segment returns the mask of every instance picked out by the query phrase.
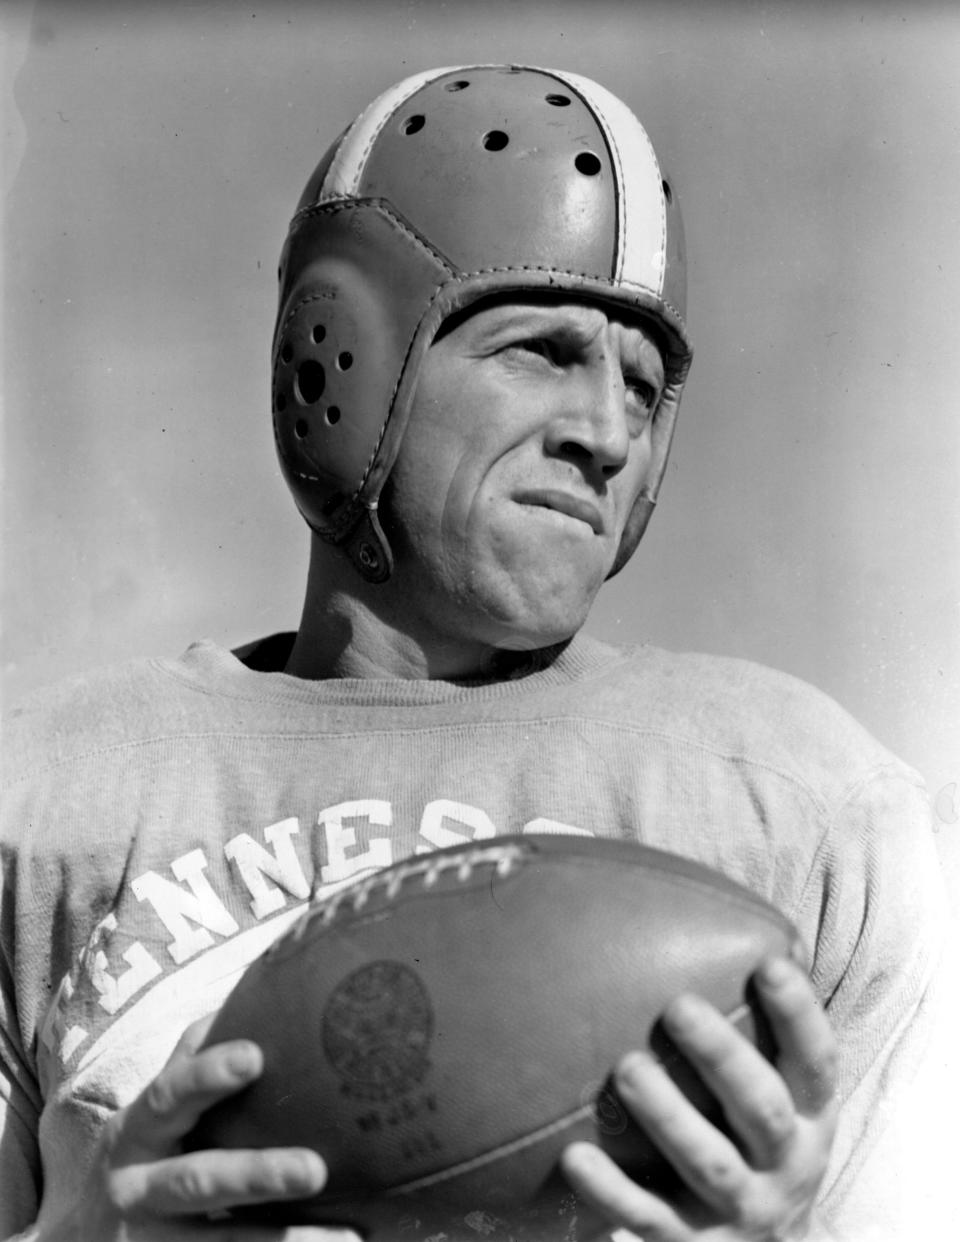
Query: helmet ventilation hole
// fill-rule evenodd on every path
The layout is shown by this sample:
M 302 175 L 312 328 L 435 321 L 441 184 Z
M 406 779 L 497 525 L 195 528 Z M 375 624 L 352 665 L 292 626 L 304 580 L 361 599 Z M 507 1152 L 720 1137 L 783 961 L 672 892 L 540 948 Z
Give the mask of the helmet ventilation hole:
M 582 174 L 586 176 L 596 176 L 601 170 L 601 163 L 598 157 L 593 153 L 588 151 L 579 153 L 575 158 L 574 163 L 577 170 Z
M 466 89 L 471 84 L 466 80 L 457 80 L 446 84 L 445 90 L 449 92 L 457 92 Z
M 302 439 L 306 438 L 309 432 L 309 425 L 305 419 L 298 419 L 295 424 L 295 428 L 294 428 L 297 438 Z
M 416 114 L 407 118 L 400 127 L 403 134 L 408 135 L 413 134 L 421 130 L 425 124 L 425 116 L 421 114 Z
M 339 422 L 341 416 L 341 412 L 338 406 L 332 405 L 326 410 L 325 419 L 328 425 L 334 425 Z
M 556 107 L 565 107 L 570 105 L 571 101 L 568 96 L 560 94 L 548 94 L 545 98 L 547 103 Z
M 324 390 L 325 384 L 325 374 L 324 369 L 320 363 L 312 359 L 306 359 L 299 367 L 297 371 L 296 382 L 297 393 L 302 403 L 309 405 L 315 404 L 320 398 Z
M 498 151 L 503 149 L 509 144 L 509 137 L 505 132 L 498 130 L 492 130 L 484 134 L 482 141 L 484 148 L 491 151 Z
M 293 354 L 293 349 L 291 344 L 287 341 L 283 345 L 281 349 L 280 356 L 282 361 L 287 364 L 292 360 Z
M 337 358 L 337 366 L 340 371 L 345 371 L 349 370 L 353 363 L 353 355 L 348 351 L 342 351 Z
M 668 203 L 672 202 L 672 191 L 669 184 L 666 180 L 662 180 L 662 188 L 665 200 Z
M 326 335 L 326 330 L 323 324 L 317 324 L 313 327 L 311 335 L 314 342 L 318 344 L 324 340 Z

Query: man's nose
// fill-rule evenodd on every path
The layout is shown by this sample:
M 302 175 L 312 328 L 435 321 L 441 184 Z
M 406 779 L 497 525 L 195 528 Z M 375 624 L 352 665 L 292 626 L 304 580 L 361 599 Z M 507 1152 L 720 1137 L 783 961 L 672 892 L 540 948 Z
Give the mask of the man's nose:
M 602 359 L 567 374 L 561 396 L 547 430 L 547 450 L 553 454 L 573 460 L 601 477 L 598 481 L 613 478 L 627 462 L 630 446 L 630 439 L 625 402 L 625 385 L 619 366 Z

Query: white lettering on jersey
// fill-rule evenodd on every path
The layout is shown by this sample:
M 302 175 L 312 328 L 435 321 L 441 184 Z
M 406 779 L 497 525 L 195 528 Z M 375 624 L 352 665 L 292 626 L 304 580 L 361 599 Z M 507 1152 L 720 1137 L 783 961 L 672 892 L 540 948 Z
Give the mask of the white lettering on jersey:
M 210 932 L 229 937 L 239 930 L 238 925 L 215 892 L 203 872 L 208 863 L 202 850 L 197 849 L 175 860 L 171 865 L 175 877 L 189 886 L 189 892 L 150 870 L 133 881 L 130 887 L 139 901 L 148 900 L 157 914 L 174 938 L 167 948 L 175 963 L 180 965 L 215 942 Z M 188 920 L 198 926 L 192 928 Z
M 589 837 L 596 835 L 589 830 L 585 829 L 559 821 L 543 817 L 538 817 L 525 824 L 522 829 L 523 833 L 535 833 L 577 835 Z
M 61 982 L 43 1022 L 40 1041 L 65 1064 L 84 1045 L 89 1045 L 90 1031 L 69 1020 L 81 979 L 96 993 L 97 1006 L 112 1019 L 153 982 L 162 980 L 163 964 L 146 949 L 153 937 L 133 940 L 128 933 L 120 937 L 116 914 L 111 913 L 98 924 L 75 964 L 74 971 Z M 217 944 L 214 937 L 233 938 L 241 928 L 204 873 L 209 863 L 202 849 L 194 849 L 169 864 L 177 883 L 150 869 L 132 881 L 130 888 L 139 902 L 147 902 L 173 938 L 166 948 L 177 967 Z M 262 931 L 299 914 L 297 907 L 287 908 L 289 899 L 306 903 L 310 898 L 310 882 L 291 839 L 300 831 L 297 817 L 288 817 L 263 828 L 264 846 L 245 831 L 231 838 L 222 848 L 238 881 L 234 891 L 248 895 L 250 908 Z M 374 830 L 393 828 L 393 808 L 389 800 L 359 799 L 330 806 L 317 815 L 317 825 L 324 835 L 326 859 L 318 877 L 325 891 L 334 890 L 362 873 L 391 866 L 394 850 L 390 836 L 373 836 Z M 441 797 L 425 804 L 420 822 L 416 854 L 497 836 L 497 829 L 488 814 L 477 806 Z M 596 834 L 579 826 L 538 816 L 523 824 L 524 833 L 561 833 L 590 837 Z
M 226 857 L 234 863 L 251 897 L 250 906 L 258 921 L 286 906 L 284 891 L 299 900 L 306 900 L 310 894 L 309 885 L 291 840 L 291 835 L 299 833 L 299 823 L 295 816 L 270 825 L 264 829 L 264 837 L 274 848 L 272 854 L 246 833 L 239 834 L 226 843 L 224 850 Z M 266 876 L 275 883 L 268 885 Z
M 113 912 L 104 918 L 98 926 L 83 959 L 83 965 L 92 984 L 99 996 L 99 1005 L 109 1014 L 113 1015 L 134 995 L 148 983 L 162 973 L 162 967 L 140 942 L 133 942 L 120 955 L 128 965 L 128 969 L 118 976 L 110 974 L 108 958 L 99 945 L 102 935 L 116 930 L 117 920 Z
M 468 804 L 446 799 L 436 799 L 427 804 L 422 815 L 419 832 L 435 849 L 461 844 L 472 840 L 490 838 L 496 836 L 496 828 L 486 813 L 481 809 Z M 451 820 L 472 830 L 470 835 L 465 835 L 446 827 L 443 820 Z
M 61 1048 L 60 1057 L 65 1066 L 75 1052 L 86 1040 L 89 1034 L 84 1028 L 74 1025 L 66 1031 Z
M 364 819 L 376 827 L 389 828 L 392 824 L 392 808 L 390 802 L 376 799 L 362 799 L 338 804 L 319 812 L 317 823 L 324 830 L 328 861 L 321 869 L 321 877 L 324 884 L 341 881 L 364 871 L 384 868 L 390 865 L 393 859 L 392 844 L 390 838 L 372 837 L 366 851 L 348 858 L 346 851 L 357 847 L 356 829 L 344 826 L 343 821 L 349 819 Z
M 61 1063 L 65 1064 L 74 1051 L 88 1038 L 89 1031 L 77 1024 L 67 1027 L 64 1012 L 72 999 L 76 988 L 73 981 L 68 974 L 61 981 L 54 998 L 45 1016 L 40 1032 L 40 1042 L 51 1052 L 59 1056 Z

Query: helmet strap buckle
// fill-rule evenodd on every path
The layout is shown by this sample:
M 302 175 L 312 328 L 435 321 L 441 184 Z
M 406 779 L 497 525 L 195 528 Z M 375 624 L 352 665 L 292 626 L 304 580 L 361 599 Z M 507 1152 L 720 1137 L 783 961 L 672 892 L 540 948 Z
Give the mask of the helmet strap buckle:
M 365 509 L 360 519 L 344 542 L 344 548 L 352 562 L 363 577 L 371 583 L 382 583 L 390 577 L 393 569 L 393 559 L 388 542 L 380 525 L 376 507 L 370 507 Z

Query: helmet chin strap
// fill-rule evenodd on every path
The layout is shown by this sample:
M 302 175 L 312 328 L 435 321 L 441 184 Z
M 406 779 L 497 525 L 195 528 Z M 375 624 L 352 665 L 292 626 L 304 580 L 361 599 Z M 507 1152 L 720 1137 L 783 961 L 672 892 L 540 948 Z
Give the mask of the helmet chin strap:
M 354 566 L 365 580 L 373 584 L 381 584 L 388 580 L 394 570 L 394 560 L 389 543 L 380 523 L 376 504 L 368 507 L 342 545 Z M 640 496 L 634 504 L 624 530 L 613 566 L 607 576 L 607 581 L 621 571 L 635 550 L 655 509 L 656 500 L 647 496 Z
M 593 300 L 656 324 L 667 383 L 656 418 L 646 489 L 629 516 L 610 576 L 626 564 L 651 515 L 691 354 L 685 319 L 685 265 L 682 223 L 674 191 L 641 124 L 626 105 L 597 83 L 565 71 L 511 64 L 461 66 L 423 71 L 392 86 L 369 105 L 327 151 L 309 180 L 291 224 L 278 271 L 280 296 L 272 356 L 272 422 L 281 470 L 308 525 L 322 540 L 341 547 L 365 582 L 384 583 L 395 563 L 377 513 L 378 498 L 397 457 L 423 356 L 444 321 L 489 297 L 544 295 Z
M 383 583 L 391 576 L 394 565 L 393 557 L 388 541 L 379 521 L 376 502 L 366 507 L 362 516 L 344 542 L 343 547 L 355 567 L 365 580 L 375 584 Z

